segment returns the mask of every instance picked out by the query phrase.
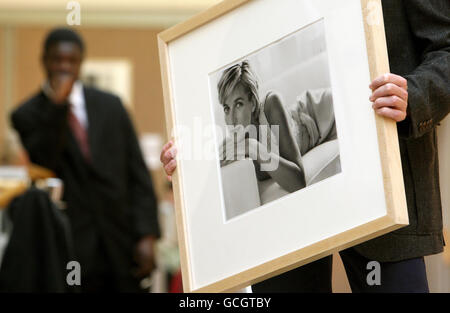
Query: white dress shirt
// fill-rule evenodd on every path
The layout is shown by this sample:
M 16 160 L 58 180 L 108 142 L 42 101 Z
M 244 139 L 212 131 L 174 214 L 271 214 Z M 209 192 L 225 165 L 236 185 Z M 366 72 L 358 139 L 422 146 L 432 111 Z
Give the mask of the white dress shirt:
M 87 116 L 85 100 L 82 83 L 78 79 L 74 84 L 71 92 L 69 96 L 69 101 L 71 104 L 71 109 L 72 111 L 79 121 L 84 128 L 87 129 L 88 125 L 88 120 Z

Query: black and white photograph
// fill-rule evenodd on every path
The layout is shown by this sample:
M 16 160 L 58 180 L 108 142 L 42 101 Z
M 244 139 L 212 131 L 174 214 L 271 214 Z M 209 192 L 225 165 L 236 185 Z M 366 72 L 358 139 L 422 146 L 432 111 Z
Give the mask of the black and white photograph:
M 338 135 L 335 118 L 326 43 L 324 21 L 321 19 L 210 74 L 209 78 L 212 109 L 217 130 L 216 139 L 218 148 L 225 220 L 231 219 L 340 173 L 341 169 Z

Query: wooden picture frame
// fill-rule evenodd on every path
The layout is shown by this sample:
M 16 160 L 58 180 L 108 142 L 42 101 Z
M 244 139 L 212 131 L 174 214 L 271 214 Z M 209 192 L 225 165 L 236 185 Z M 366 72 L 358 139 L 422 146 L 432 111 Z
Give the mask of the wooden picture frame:
M 381 167 L 382 186 L 384 197 L 381 201 L 385 204 L 384 213 L 363 223 L 286 253 L 267 259 L 263 262 L 255 261 L 254 265 L 237 272 L 218 275 L 205 283 L 200 283 L 195 274 L 198 270 L 193 264 L 203 257 L 192 252 L 193 241 L 200 239 L 192 235 L 193 227 L 189 224 L 192 220 L 192 213 L 187 208 L 188 202 L 187 197 L 192 191 L 187 190 L 186 181 L 197 179 L 184 168 L 186 164 L 177 159 L 177 169 L 173 176 L 173 186 L 175 198 L 176 216 L 184 292 L 215 292 L 234 291 L 277 275 L 349 247 L 397 229 L 408 224 L 408 217 L 397 134 L 396 123 L 376 115 L 372 111 L 371 115 L 374 121 L 378 150 Z M 169 136 L 177 125 L 177 103 L 175 92 L 180 85 L 174 84 L 174 69 L 179 63 L 174 62 L 171 52 L 181 40 L 188 46 L 193 34 L 199 32 L 208 33 L 208 27 L 231 14 L 237 15 L 251 6 L 256 7 L 276 2 L 281 6 L 287 6 L 293 1 L 257 0 L 225 0 L 189 20 L 162 32 L 158 36 L 167 128 Z M 367 62 L 371 80 L 389 71 L 389 67 L 381 6 L 381 0 L 351 0 L 353 6 L 360 6 L 361 21 L 354 24 L 363 25 L 362 34 L 365 39 L 365 48 L 367 52 Z M 326 7 L 327 0 L 317 1 L 317 6 Z M 370 94 L 367 88 L 367 105 L 371 106 L 368 98 Z M 203 223 L 208 223 L 208 216 L 204 216 Z M 203 186 L 200 175 L 198 186 Z M 228 62 L 222 62 L 224 66 Z

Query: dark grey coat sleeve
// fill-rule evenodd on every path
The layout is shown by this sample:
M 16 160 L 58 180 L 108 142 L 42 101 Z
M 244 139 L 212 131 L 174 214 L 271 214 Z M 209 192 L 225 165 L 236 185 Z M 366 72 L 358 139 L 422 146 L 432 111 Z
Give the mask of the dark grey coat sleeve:
M 419 51 L 423 51 L 421 58 L 421 64 L 410 74 L 405 77 L 408 81 L 409 102 L 408 109 L 408 116 L 406 120 L 398 124 L 400 136 L 418 138 L 435 127 L 450 112 L 450 0 L 432 0 L 428 1 L 418 0 L 406 0 L 404 8 Z

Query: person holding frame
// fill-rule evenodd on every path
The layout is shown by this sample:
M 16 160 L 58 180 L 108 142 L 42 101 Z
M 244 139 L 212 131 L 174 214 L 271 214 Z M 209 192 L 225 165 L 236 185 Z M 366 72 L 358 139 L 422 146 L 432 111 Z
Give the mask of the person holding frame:
M 406 227 L 340 252 L 351 287 L 353 292 L 429 292 L 424 260 L 424 256 L 442 252 L 444 244 L 441 201 L 439 188 L 438 157 L 436 134 L 436 128 L 450 111 L 450 2 L 446 0 L 431 0 L 426 2 L 418 0 L 390 0 L 382 2 L 391 73 L 387 73 L 375 79 L 370 85 L 372 93 L 370 100 L 376 113 L 397 122 L 403 173 L 410 225 Z M 331 292 L 332 255 L 259 283 L 253 286 L 253 292 Z M 162 148 L 161 159 L 169 180 L 176 168 L 176 148 L 172 139 Z M 368 285 L 366 265 L 375 260 L 380 264 L 381 282 Z

